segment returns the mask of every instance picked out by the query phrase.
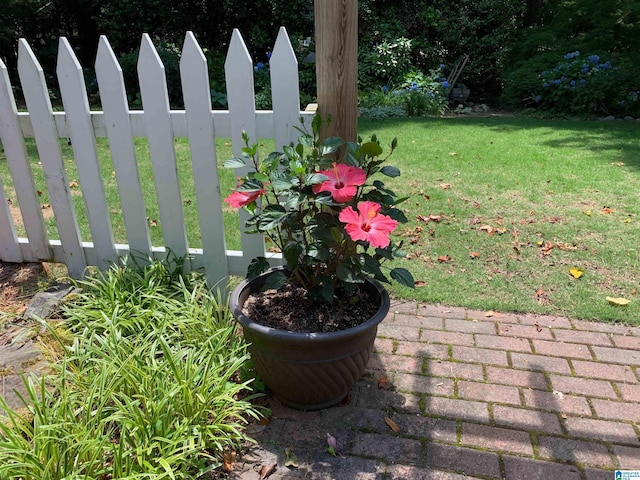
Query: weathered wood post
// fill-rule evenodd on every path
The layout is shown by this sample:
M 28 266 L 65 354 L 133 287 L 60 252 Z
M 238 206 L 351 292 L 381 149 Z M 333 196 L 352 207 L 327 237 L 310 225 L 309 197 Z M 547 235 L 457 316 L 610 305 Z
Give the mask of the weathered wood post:
M 330 125 L 325 125 L 322 133 L 322 137 L 338 136 L 348 141 L 355 141 L 357 137 L 357 89 L 358 85 L 357 52 L 358 39 L 357 26 L 358 4 L 357 0 L 316 0 L 314 4 L 316 49 L 316 66 L 318 110 L 324 121 L 329 115 L 332 120 Z

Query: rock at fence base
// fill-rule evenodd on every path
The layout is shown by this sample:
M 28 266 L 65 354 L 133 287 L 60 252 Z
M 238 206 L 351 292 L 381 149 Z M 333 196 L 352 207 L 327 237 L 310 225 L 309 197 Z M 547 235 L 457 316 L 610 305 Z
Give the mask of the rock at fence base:
M 482 113 L 486 113 L 490 111 L 489 107 L 485 104 L 478 104 L 473 106 L 473 111 L 476 112 Z
M 615 116 L 611 115 L 604 117 L 599 120 L 603 121 L 614 121 L 616 119 Z
M 628 115 L 624 117 L 624 120 L 627 121 L 635 121 L 634 117 Z
M 47 319 L 56 311 L 57 311 L 63 299 L 68 295 L 74 291 L 78 291 L 72 285 L 64 284 L 59 284 L 50 288 L 43 292 L 36 294 L 28 306 L 23 316 L 25 318 L 34 320 L 38 318 Z

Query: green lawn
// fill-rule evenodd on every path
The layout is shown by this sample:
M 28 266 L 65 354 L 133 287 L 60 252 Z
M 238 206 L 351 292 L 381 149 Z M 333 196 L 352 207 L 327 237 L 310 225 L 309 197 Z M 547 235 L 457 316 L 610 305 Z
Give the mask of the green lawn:
M 399 148 L 390 161 L 401 168 L 402 176 L 390 183 L 401 193 L 414 195 L 404 208 L 411 222 L 401 234 L 411 258 L 401 263 L 412 271 L 420 286 L 414 291 L 392 287 L 394 294 L 424 301 L 486 310 L 528 312 L 640 324 L 640 288 L 638 280 L 640 217 L 640 148 L 637 124 L 571 121 L 555 121 L 520 118 L 462 118 L 362 122 L 360 130 L 363 135 L 376 132 L 381 140 L 398 136 Z M 627 307 L 610 306 L 605 297 L 622 297 L 631 301 Z M 569 271 L 573 268 L 584 270 L 583 275 L 576 279 Z
M 617 122 L 556 121 L 514 117 L 457 117 L 361 121 L 360 132 L 365 137 L 375 132 L 385 145 L 396 135 L 400 145 L 388 162 L 399 167 L 403 174 L 397 179 L 383 179 L 401 195 L 413 195 L 403 206 L 410 221 L 399 229 L 397 240 L 403 240 L 410 258 L 396 262 L 411 270 L 419 285 L 414 291 L 391 286 L 392 294 L 427 302 L 485 310 L 531 312 L 590 319 L 640 324 L 640 286 L 638 280 L 640 217 L 640 148 L 637 123 Z M 190 180 L 190 164 L 187 140 L 178 138 L 176 145 L 190 246 L 199 246 L 195 195 Z M 126 241 L 106 140 L 100 139 L 99 146 L 116 241 Z M 154 245 L 163 243 L 152 182 L 144 182 L 146 206 Z M 235 212 L 226 210 L 227 248 L 239 249 L 239 236 Z M 153 178 L 145 139 L 137 139 L 141 178 Z M 90 239 L 81 195 L 75 197 L 84 240 Z M 233 171 L 220 168 L 224 196 L 234 187 Z M 6 165 L 0 153 L 0 171 L 8 197 L 17 203 L 6 173 Z M 76 179 L 71 149 L 64 144 L 70 182 Z M 217 146 L 220 162 L 230 156 L 229 141 L 219 140 Z M 33 167 L 40 186 L 44 185 L 32 141 L 28 150 L 34 154 Z M 631 301 L 627 307 L 612 306 L 605 297 L 621 297 Z M 52 238 L 58 238 L 52 220 L 48 221 Z M 582 269 L 580 278 L 573 277 L 569 269 Z M 48 202 L 45 188 L 41 188 L 43 205 Z

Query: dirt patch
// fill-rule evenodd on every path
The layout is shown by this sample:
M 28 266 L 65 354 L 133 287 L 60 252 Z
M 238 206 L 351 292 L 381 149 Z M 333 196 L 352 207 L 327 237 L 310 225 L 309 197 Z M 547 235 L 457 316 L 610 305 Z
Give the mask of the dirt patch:
M 5 316 L 18 316 L 22 314 L 31 299 L 40 289 L 41 282 L 47 277 L 46 271 L 41 263 L 10 263 L 0 262 L 0 326 Z

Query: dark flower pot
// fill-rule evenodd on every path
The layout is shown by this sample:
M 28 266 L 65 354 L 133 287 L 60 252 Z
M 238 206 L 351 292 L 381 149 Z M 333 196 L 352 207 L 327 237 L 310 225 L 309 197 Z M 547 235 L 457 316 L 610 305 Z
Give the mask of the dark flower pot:
M 338 404 L 345 398 L 353 385 L 363 373 L 371 355 L 378 325 L 388 313 L 390 306 L 389 294 L 380 283 L 369 278 L 363 285 L 377 300 L 379 308 L 375 315 L 358 326 L 337 332 L 323 333 L 300 333 L 274 329 L 257 323 L 242 313 L 242 307 L 250 294 L 261 290 L 266 278 L 275 268 L 257 277 L 243 281 L 232 293 L 230 303 L 232 313 L 242 326 L 256 372 L 275 396 L 286 405 L 303 410 L 318 410 Z

